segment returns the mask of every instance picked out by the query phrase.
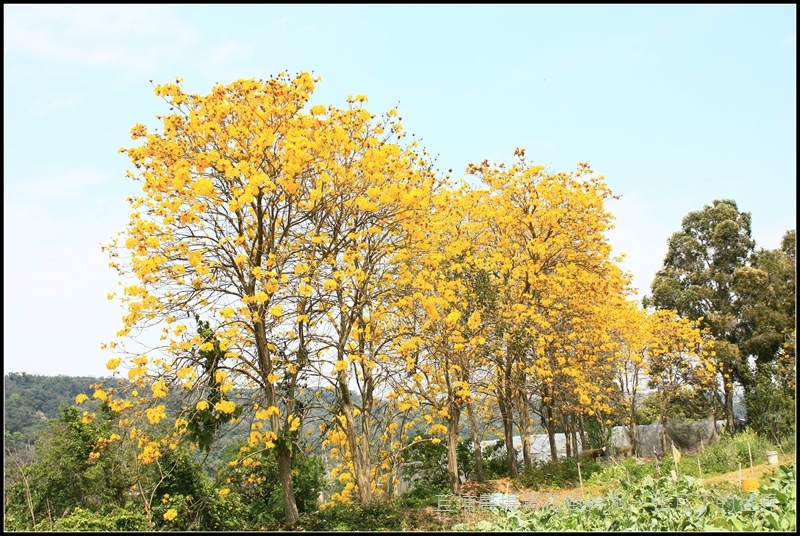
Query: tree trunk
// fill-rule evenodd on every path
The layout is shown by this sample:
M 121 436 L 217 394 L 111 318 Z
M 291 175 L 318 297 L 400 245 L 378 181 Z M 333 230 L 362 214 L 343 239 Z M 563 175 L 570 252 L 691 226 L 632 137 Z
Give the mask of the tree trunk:
M 573 451 L 576 458 L 579 457 L 580 451 L 578 445 L 578 438 L 575 414 L 571 413 L 569 417 L 569 423 L 571 439 L 572 439 Z
M 528 401 L 523 390 L 520 390 L 517 397 L 518 402 L 519 428 L 521 439 L 521 444 L 523 452 L 523 461 L 525 469 L 531 469 L 532 465 L 531 450 L 530 409 L 528 405 Z
M 515 451 L 513 447 L 513 416 L 511 413 L 511 400 L 507 388 L 503 387 L 498 390 L 498 404 L 501 415 L 504 431 L 504 436 L 506 444 L 507 455 L 507 459 L 509 470 L 509 475 L 513 478 L 518 477 L 518 471 Z
M 562 417 L 562 425 L 564 430 L 565 440 L 566 457 L 568 458 L 573 456 L 570 433 L 569 424 L 568 419 L 566 413 Z M 577 453 L 573 455 L 577 458 Z
M 458 468 L 457 449 L 457 445 L 459 440 L 458 431 L 461 409 L 455 404 L 450 404 L 450 417 L 448 421 L 447 463 L 448 467 L 449 486 L 452 494 L 456 495 L 460 495 L 460 477 Z
M 666 457 L 667 449 L 667 440 L 666 423 L 667 419 L 666 415 L 667 411 L 667 407 L 664 407 L 660 416 L 659 421 L 661 425 L 661 429 L 660 433 L 661 437 L 662 455 Z
M 584 424 L 584 417 L 583 413 L 579 413 L 578 416 L 579 431 L 581 444 L 581 449 L 584 450 L 589 448 L 588 444 L 588 440 L 585 429 Z M 600 425 L 601 432 L 605 436 L 604 432 L 605 428 L 601 420 Z M 602 444 L 598 447 L 602 448 L 607 445 Z
M 278 476 L 281 486 L 281 490 L 284 507 L 284 511 L 287 525 L 291 527 L 295 525 L 299 520 L 299 514 L 293 489 L 292 476 L 292 469 L 291 454 L 285 445 L 281 445 L 277 447 L 277 453 Z
M 276 454 L 278 469 L 278 479 L 281 485 L 281 491 L 284 505 L 285 523 L 291 527 L 299 521 L 299 514 L 292 483 L 292 468 L 291 455 L 286 444 L 278 445 Z M 272 371 L 272 362 L 263 324 L 258 322 L 255 329 L 257 351 L 259 360 L 259 371 L 264 381 L 266 399 L 269 406 L 277 406 L 275 387 L 268 379 Z M 270 418 L 271 429 L 280 437 L 282 432 L 282 427 L 278 416 L 274 415 Z
M 543 390 L 545 396 L 543 398 L 543 403 L 545 407 L 545 414 L 546 418 L 545 427 L 547 431 L 552 461 L 558 461 L 558 453 L 555 435 L 555 425 L 552 408 L 552 400 L 550 396 L 550 390 L 546 386 Z
M 480 443 L 480 439 L 477 428 L 477 423 L 475 418 L 473 405 L 469 404 L 467 407 L 467 412 L 470 425 L 473 447 L 473 454 L 475 466 L 475 478 L 478 483 L 483 483 L 485 480 L 482 462 L 482 451 Z
M 358 489 L 359 499 L 362 506 L 367 507 L 371 505 L 373 499 L 369 475 L 369 467 L 363 458 L 364 453 L 357 441 L 351 441 L 351 449 L 354 442 L 355 448 L 351 456 L 355 475 L 356 485 Z
M 339 408 L 345 419 L 343 430 L 346 435 L 351 457 L 354 475 L 360 503 L 364 508 L 371 505 L 373 496 L 370 479 L 371 465 L 368 438 L 363 437 L 363 443 L 359 441 L 355 423 L 355 407 L 349 389 L 348 375 L 342 369 L 337 376 L 338 384 Z
M 725 408 L 727 427 L 729 433 L 735 432 L 736 426 L 733 405 L 733 385 L 724 380 L 723 379 L 725 402 Z
M 636 419 L 635 411 L 636 409 L 636 397 L 638 381 L 638 367 L 634 372 L 632 385 L 629 390 L 630 396 L 630 410 L 628 428 L 628 432 L 631 445 L 631 454 L 636 457 L 637 451 L 637 445 L 635 433 Z

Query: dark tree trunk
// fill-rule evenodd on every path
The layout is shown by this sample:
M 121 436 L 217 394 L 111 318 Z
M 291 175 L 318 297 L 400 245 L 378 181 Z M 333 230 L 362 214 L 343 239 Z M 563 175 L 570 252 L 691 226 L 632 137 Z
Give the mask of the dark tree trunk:
M 457 404 L 450 404 L 450 417 L 448 421 L 447 463 L 448 469 L 449 486 L 452 494 L 456 495 L 460 495 L 460 480 L 457 457 L 458 431 L 461 409 Z
M 523 452 L 523 461 L 525 469 L 532 469 L 531 446 L 531 427 L 530 410 L 525 392 L 521 390 L 518 394 L 518 402 L 519 426 L 521 440 L 521 444 Z
M 284 445 L 277 448 L 277 455 L 278 475 L 281 486 L 281 490 L 286 520 L 286 524 L 291 527 L 295 525 L 300 519 L 293 490 L 291 454 L 286 446 Z
M 478 432 L 477 428 L 477 424 L 472 404 L 467 405 L 467 411 L 473 444 L 473 454 L 475 466 L 475 478 L 478 483 L 483 483 L 485 480 L 482 462 L 482 451 Z
M 518 471 L 515 451 L 513 447 L 513 418 L 511 404 L 511 399 L 505 385 L 501 390 L 502 395 L 498 397 L 498 404 L 501 415 L 504 431 L 504 436 L 506 444 L 507 455 L 507 459 L 509 470 L 509 475 L 513 478 L 518 477 Z
M 544 393 L 543 402 L 545 409 L 545 427 L 547 431 L 549 444 L 550 448 L 551 458 L 554 462 L 558 460 L 558 454 L 557 445 L 555 437 L 555 423 L 553 415 L 551 392 L 549 388 L 546 385 L 543 390 Z

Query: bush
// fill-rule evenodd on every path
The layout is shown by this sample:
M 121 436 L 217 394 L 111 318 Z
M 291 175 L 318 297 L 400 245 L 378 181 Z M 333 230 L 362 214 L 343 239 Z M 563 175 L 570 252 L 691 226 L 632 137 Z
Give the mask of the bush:
M 584 426 L 588 443 L 584 448 L 593 449 L 601 449 L 610 445 L 612 431 L 611 427 L 606 425 L 601 418 L 590 418 L 585 421 Z
M 330 507 L 326 507 L 302 517 L 298 530 L 318 531 L 404 531 L 407 527 L 406 516 L 400 512 L 395 503 L 387 502 L 385 503 L 376 503 L 366 508 L 355 504 L 340 504 Z
M 37 525 L 37 530 L 68 532 L 132 532 L 148 530 L 148 522 L 144 514 L 123 509 L 115 509 L 111 514 L 102 514 L 77 507 L 68 515 L 56 520 L 51 527 L 49 522 L 44 522 Z
M 482 456 L 484 475 L 486 479 L 495 479 L 508 477 L 510 473 L 508 465 L 507 453 L 505 441 L 502 439 L 492 445 L 488 446 L 482 450 Z
M 667 408 L 666 418 L 682 421 L 694 421 L 707 419 L 714 402 L 708 399 L 705 393 L 685 389 L 681 389 L 673 398 Z M 636 408 L 635 420 L 637 425 L 647 425 L 656 422 L 660 417 L 663 397 L 661 393 L 656 392 L 647 396 Z
M 579 461 L 574 458 L 566 458 L 555 462 L 552 461 L 537 463 L 531 468 L 524 471 L 514 482 L 523 486 L 537 490 L 548 489 L 559 489 L 575 487 L 580 484 L 580 477 L 585 481 L 594 474 L 603 470 L 603 466 L 594 460 L 580 460 L 580 476 L 578 466 Z
M 285 518 L 280 481 L 278 477 L 277 460 L 275 450 L 262 450 L 242 458 L 241 449 L 247 445 L 243 440 L 230 445 L 223 453 L 222 467 L 217 478 L 217 489 L 230 489 L 229 494 L 226 498 L 234 504 L 241 505 L 241 513 L 236 520 L 237 526 L 232 530 L 261 530 L 266 527 L 279 527 Z M 324 489 L 324 468 L 320 457 L 305 454 L 301 448 L 296 447 L 293 460 L 293 487 L 299 514 L 316 511 L 319 493 Z
M 747 422 L 749 427 L 760 434 L 766 435 L 775 442 L 784 437 L 793 437 L 796 432 L 796 391 L 792 389 L 790 385 L 782 385 L 775 379 L 780 377 L 776 363 L 762 364 L 753 386 L 745 392 L 745 402 L 747 409 Z
M 704 472 L 711 474 L 718 474 L 738 470 L 740 463 L 742 467 L 750 467 L 750 456 L 751 452 L 754 466 L 766 462 L 766 451 L 778 448 L 766 438 L 755 433 L 749 427 L 743 431 L 733 435 L 723 434 L 719 442 L 703 449 L 700 455 L 700 462 Z
M 402 476 L 412 489 L 403 494 L 404 501 L 423 502 L 429 497 L 435 497 L 436 494 L 449 492 L 449 478 L 447 468 L 446 448 L 443 443 L 435 444 L 430 441 L 422 441 L 411 446 L 404 452 L 404 461 L 402 469 Z M 432 436 L 422 436 L 428 439 Z
M 592 473 L 585 481 L 588 487 L 592 487 L 610 490 L 619 490 L 625 485 L 640 481 L 646 477 L 651 477 L 659 474 L 659 472 L 668 474 L 671 469 L 672 459 L 666 457 L 660 461 L 654 460 L 648 463 L 637 463 L 636 459 L 632 458 L 626 458 L 613 465 L 602 466 L 599 470 Z
M 715 475 L 738 471 L 740 463 L 743 469 L 750 466 L 750 452 L 752 452 L 753 464 L 757 465 L 766 462 L 766 450 L 780 450 L 784 452 L 792 452 L 795 448 L 794 442 L 787 439 L 780 446 L 775 445 L 766 438 L 758 435 L 748 429 L 735 435 L 722 434 L 718 443 L 705 448 L 695 455 L 683 455 L 679 465 L 679 474 L 688 476 L 705 478 Z M 584 481 L 589 487 L 616 490 L 626 483 L 639 481 L 648 476 L 669 475 L 674 468 L 673 458 L 668 454 L 659 463 L 655 460 L 648 463 L 639 463 L 633 458 L 623 459 L 613 465 L 607 466 Z M 701 467 L 698 470 L 698 459 Z
M 99 438 L 110 436 L 111 418 L 103 406 L 97 412 L 97 418 L 86 421 L 76 407 L 62 406 L 60 417 L 49 422 L 47 431 L 38 437 L 32 452 L 27 453 L 24 468 L 20 470 L 17 464 L 6 464 L 5 515 L 13 523 L 26 525 L 26 530 L 32 529 L 31 509 L 38 526 L 47 519 L 48 531 L 50 523 L 67 512 L 82 511 L 100 512 L 115 506 L 123 506 L 131 478 L 130 457 L 119 443 L 110 444 L 98 459 L 90 457 Z M 19 465 L 24 462 L 17 457 Z
M 397 501 L 399 505 L 414 508 L 422 508 L 428 506 L 435 507 L 438 503 L 437 495 L 448 494 L 451 492 L 446 485 L 436 485 L 438 486 L 426 487 L 428 486 L 415 487 L 401 494 Z

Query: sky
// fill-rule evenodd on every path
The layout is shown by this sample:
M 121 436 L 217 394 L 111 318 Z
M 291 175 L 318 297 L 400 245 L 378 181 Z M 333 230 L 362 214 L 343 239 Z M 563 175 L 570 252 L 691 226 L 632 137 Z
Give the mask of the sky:
M 397 105 L 404 125 L 436 159 L 436 167 L 461 179 L 469 162 L 513 162 L 515 147 L 525 148 L 527 161 L 545 165 L 549 172 L 573 171 L 579 161 L 588 162 L 620 199 L 606 204 L 617 220 L 609 236 L 615 254 L 626 254 L 621 267 L 632 274 L 640 296 L 646 294 L 665 256 L 669 237 L 680 229 L 683 217 L 719 199 L 732 199 L 752 217 L 752 234 L 758 248 L 776 249 L 786 231 L 796 228 L 796 5 L 272 5 L 4 5 L 4 371 L 46 375 L 109 376 L 104 363 L 114 355 L 100 349 L 122 326 L 120 306 L 106 297 L 120 287 L 101 247 L 123 230 L 131 210 L 125 199 L 140 192 L 138 183 L 124 177 L 131 165 L 117 150 L 134 145 L 129 132 L 136 122 L 156 126 L 155 115 L 168 112 L 164 102 L 154 96 L 153 85 L 182 78 L 185 91 L 206 95 L 216 83 L 307 71 L 321 78 L 310 103 L 345 107 L 348 95 L 367 95 L 367 108 L 378 116 Z

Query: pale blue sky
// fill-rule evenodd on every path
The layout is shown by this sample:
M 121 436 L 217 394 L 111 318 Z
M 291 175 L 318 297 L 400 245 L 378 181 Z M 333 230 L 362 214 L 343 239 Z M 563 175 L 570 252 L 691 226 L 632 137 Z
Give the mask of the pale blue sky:
M 554 171 L 571 171 L 580 160 L 588 162 L 622 198 L 607 205 L 618 218 L 610 237 L 616 253 L 627 253 L 623 268 L 635 274 L 635 285 L 645 294 L 663 260 L 669 235 L 679 230 L 682 218 L 716 199 L 730 198 L 753 217 L 753 235 L 759 247 L 777 248 L 785 231 L 796 228 L 796 5 L 373 5 L 266 5 L 256 6 L 92 5 L 5 5 L 4 13 L 4 371 L 43 374 L 106 375 L 104 364 L 112 355 L 99 349 L 121 327 L 121 310 L 105 296 L 116 289 L 116 277 L 99 247 L 123 228 L 129 213 L 125 197 L 137 193 L 138 184 L 123 178 L 129 162 L 117 150 L 133 144 L 128 132 L 137 121 L 155 126 L 154 116 L 168 110 L 153 94 L 150 79 L 159 84 L 182 76 L 186 90 L 206 94 L 214 83 L 244 78 L 266 78 L 279 72 L 312 71 L 322 79 L 311 102 L 344 106 L 347 95 L 366 94 L 370 111 L 379 114 L 398 104 L 404 124 L 438 160 L 437 167 L 461 178 L 467 163 L 484 160 L 512 163 L 514 148 L 525 147 L 527 158 Z

